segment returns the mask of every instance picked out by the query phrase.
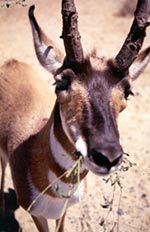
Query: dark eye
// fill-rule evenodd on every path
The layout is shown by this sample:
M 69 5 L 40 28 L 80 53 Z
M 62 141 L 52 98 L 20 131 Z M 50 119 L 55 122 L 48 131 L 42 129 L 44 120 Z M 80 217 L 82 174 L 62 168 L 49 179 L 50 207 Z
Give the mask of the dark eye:
M 57 94 L 58 92 L 68 90 L 70 86 L 73 79 L 75 79 L 76 75 L 75 74 L 72 70 L 73 69 L 67 69 L 63 70 L 60 76 L 62 77 L 59 79 L 56 78 L 56 82 L 53 84 L 56 85 L 56 89 L 55 90 Z
M 65 78 L 63 78 L 60 80 L 56 80 L 56 82 L 54 83 L 56 86 L 56 92 L 63 91 L 68 89 L 71 83 L 71 82 L 70 78 L 65 76 Z
M 132 88 L 127 88 L 129 89 L 125 89 L 124 96 L 127 101 L 129 99 L 127 98 L 131 95 L 134 96 L 134 94 L 131 89 Z

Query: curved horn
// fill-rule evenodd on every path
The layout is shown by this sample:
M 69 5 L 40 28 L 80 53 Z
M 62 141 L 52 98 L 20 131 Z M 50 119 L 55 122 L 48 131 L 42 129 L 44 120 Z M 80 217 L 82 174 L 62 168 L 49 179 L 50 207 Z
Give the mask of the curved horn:
M 29 17 L 31 25 L 33 36 L 34 45 L 37 57 L 42 66 L 43 66 L 49 71 L 53 74 L 55 74 L 58 68 L 60 68 L 62 64 L 61 65 L 60 58 L 60 54 L 59 50 L 55 48 L 55 46 L 51 40 L 47 38 L 47 37 L 41 29 L 37 22 L 36 17 L 35 19 L 34 12 L 35 7 L 34 5 L 29 8 Z
M 82 62 L 84 58 L 83 51 L 81 43 L 81 38 L 78 29 L 78 17 L 74 2 L 74 0 L 62 0 L 62 13 L 63 25 L 63 29 L 61 38 L 63 39 L 66 53 L 66 58 L 67 62 L 76 62 L 80 63 Z
M 115 59 L 116 66 L 119 71 L 124 71 L 128 70 L 128 69 L 136 57 L 143 44 L 144 38 L 146 34 L 146 27 L 149 25 L 148 20 L 148 0 L 138 0 L 137 6 L 136 8 L 134 20 L 131 27 L 130 31 L 122 47 L 117 55 Z

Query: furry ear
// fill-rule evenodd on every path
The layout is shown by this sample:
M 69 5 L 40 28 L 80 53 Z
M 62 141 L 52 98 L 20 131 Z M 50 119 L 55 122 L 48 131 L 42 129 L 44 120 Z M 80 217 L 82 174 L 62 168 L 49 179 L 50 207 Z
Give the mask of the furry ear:
M 148 64 L 150 60 L 150 47 L 147 48 L 140 53 L 139 54 L 131 66 L 130 65 L 129 72 L 132 80 L 133 80 L 137 79 L 139 76 L 141 74 Z
M 34 5 L 30 7 L 29 12 L 29 18 L 31 25 L 33 37 L 34 45 L 37 57 L 42 66 L 55 75 L 56 72 L 58 68 L 60 68 L 62 65 L 60 61 L 61 60 L 60 58 L 61 54 L 59 50 L 55 47 L 54 43 L 49 39 L 47 37 L 41 29 L 36 20 L 34 13 L 35 6 Z

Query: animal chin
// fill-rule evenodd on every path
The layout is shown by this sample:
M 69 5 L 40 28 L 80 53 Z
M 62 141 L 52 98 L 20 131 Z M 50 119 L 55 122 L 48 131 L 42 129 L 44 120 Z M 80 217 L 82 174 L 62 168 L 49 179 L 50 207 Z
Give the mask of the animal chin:
M 90 171 L 91 171 L 97 175 L 104 175 L 111 174 L 109 173 L 115 172 L 119 170 L 120 164 L 116 165 L 117 166 L 112 166 L 112 167 L 108 169 L 108 168 L 104 166 L 100 166 L 94 163 L 94 161 L 88 157 L 86 158 L 85 159 L 85 164 Z
M 100 166 L 99 166 L 93 162 L 93 161 L 88 158 L 85 159 L 85 164 L 88 168 L 89 170 L 98 175 L 104 175 L 109 173 L 108 169 L 104 167 Z

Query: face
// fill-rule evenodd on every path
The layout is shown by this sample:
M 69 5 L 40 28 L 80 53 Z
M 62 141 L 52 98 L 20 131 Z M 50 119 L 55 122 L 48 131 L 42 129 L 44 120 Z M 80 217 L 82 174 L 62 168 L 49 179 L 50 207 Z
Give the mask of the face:
M 49 71 L 55 76 L 56 82 L 56 89 L 57 99 L 60 105 L 60 111 L 63 127 L 69 139 L 84 158 L 86 165 L 94 172 L 100 174 L 104 174 L 115 169 L 120 164 L 123 151 L 119 141 L 119 135 L 117 125 L 117 119 L 119 114 L 126 106 L 126 101 L 129 94 L 131 94 L 128 72 L 130 71 L 130 77 L 135 80 L 147 65 L 150 59 L 150 46 L 140 53 L 139 52 L 143 43 L 148 24 L 147 1 L 138 1 L 134 19 L 128 35 L 123 45 L 113 61 L 106 62 L 102 59 L 96 57 L 96 52 L 92 52 L 91 56 L 85 61 L 77 23 L 77 14 L 73 0 L 69 1 L 63 1 L 62 8 L 63 29 L 61 38 L 63 38 L 66 55 L 62 65 L 60 53 L 53 42 L 47 38 L 39 26 L 34 15 L 34 5 L 29 8 L 29 17 L 33 33 L 34 45 L 39 62 Z M 70 9 L 75 13 L 70 15 Z
M 105 63 L 97 70 L 93 67 L 90 60 L 84 70 L 77 74 L 71 69 L 64 70 L 59 76 L 59 78 L 56 82 L 56 89 L 57 99 L 60 104 L 60 113 L 63 127 L 69 139 L 75 146 L 77 151 L 83 156 L 85 163 L 90 170 L 97 174 L 106 174 L 117 169 L 121 162 L 123 151 L 119 141 L 119 134 L 117 124 L 117 119 L 119 114 L 126 106 L 126 100 L 131 91 L 128 77 L 121 77 L 114 71 L 109 63 Z

